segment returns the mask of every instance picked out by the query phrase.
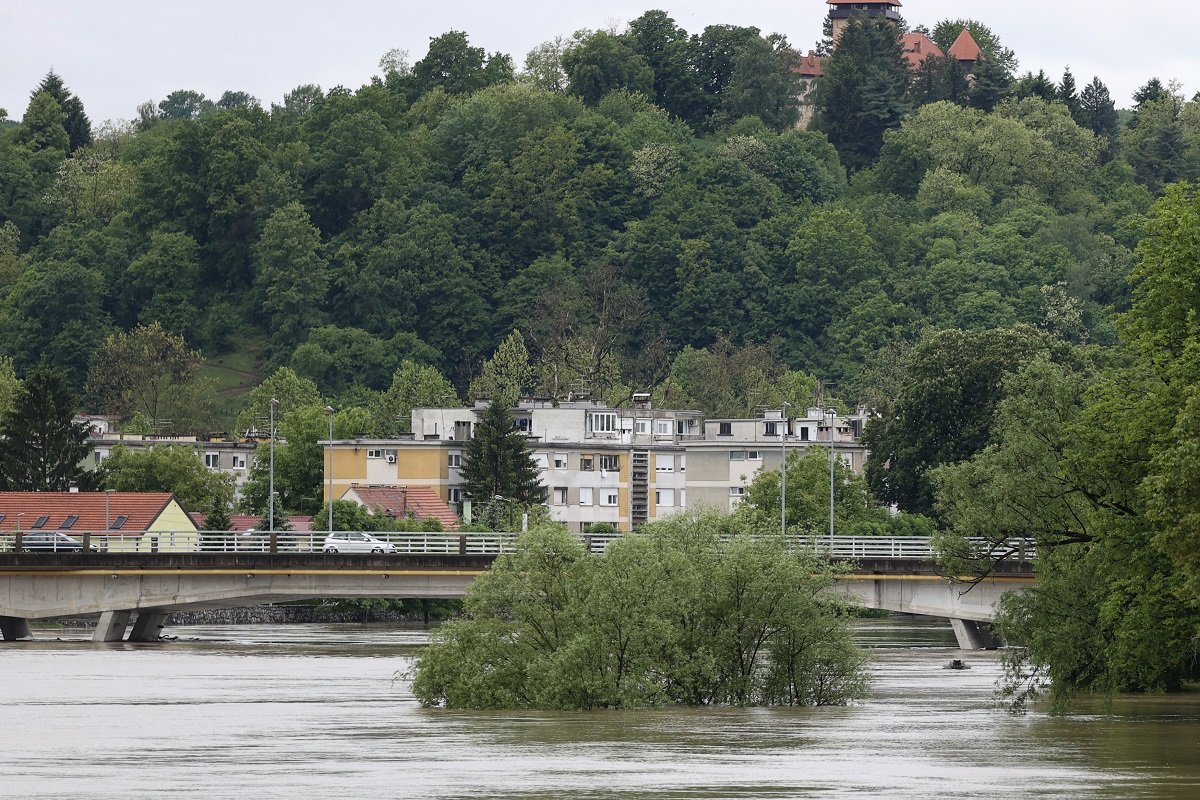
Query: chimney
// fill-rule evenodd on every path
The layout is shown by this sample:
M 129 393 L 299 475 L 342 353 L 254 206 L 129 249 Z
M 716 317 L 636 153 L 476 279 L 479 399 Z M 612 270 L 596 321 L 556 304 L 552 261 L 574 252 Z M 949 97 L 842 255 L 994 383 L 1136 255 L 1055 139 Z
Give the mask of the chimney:
M 408 516 L 407 495 L 407 487 L 403 487 L 400 489 L 401 503 L 401 516 Z

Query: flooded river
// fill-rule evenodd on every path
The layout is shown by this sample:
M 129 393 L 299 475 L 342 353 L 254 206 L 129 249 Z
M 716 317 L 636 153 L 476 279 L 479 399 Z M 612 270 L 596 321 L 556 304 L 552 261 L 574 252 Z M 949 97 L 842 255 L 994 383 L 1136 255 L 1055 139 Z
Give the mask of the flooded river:
M 1059 718 L 1036 712 L 1016 718 L 995 710 L 991 693 L 1000 668 L 995 653 L 958 652 L 945 622 L 892 619 L 862 621 L 857 634 L 871 655 L 874 690 L 870 701 L 844 709 L 671 710 L 613 713 L 469 713 L 420 709 L 401 676 L 425 632 L 392 626 L 320 625 L 171 627 L 179 641 L 149 645 L 93 645 L 82 631 L 35 631 L 41 642 L 0 644 L 0 798 L 487 798 L 721 798 L 932 797 L 1200 798 L 1200 696 L 1137 698 Z M 941 669 L 952 658 L 964 658 L 972 669 L 957 672 Z

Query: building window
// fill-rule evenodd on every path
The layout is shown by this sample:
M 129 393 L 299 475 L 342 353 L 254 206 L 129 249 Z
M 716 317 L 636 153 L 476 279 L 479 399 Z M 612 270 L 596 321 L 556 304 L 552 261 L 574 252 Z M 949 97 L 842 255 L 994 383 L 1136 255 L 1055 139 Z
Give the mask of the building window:
M 763 460 L 762 451 L 756 451 L 752 450 L 747 452 L 747 459 L 753 461 L 759 461 Z
M 554 453 L 554 467 L 557 469 L 567 469 L 567 453 Z
M 462 454 L 458 452 L 450 452 L 448 455 L 448 466 L 452 468 L 460 468 L 462 465 Z
M 94 463 L 98 465 L 108 456 L 108 451 L 98 449 L 94 451 Z
M 589 420 L 590 428 L 593 433 L 612 433 L 616 431 L 617 420 L 617 416 L 615 412 L 594 412 L 589 415 Z
M 723 436 L 732 436 L 732 422 L 720 422 L 719 424 L 718 435 Z
M 580 455 L 580 465 L 579 467 L 580 471 L 590 472 L 594 470 L 594 460 L 592 455 Z
M 232 468 L 236 470 L 246 470 L 246 459 L 245 455 L 235 454 L 232 457 Z
M 779 434 L 778 426 L 777 423 L 772 421 L 764 423 L 764 435 L 769 436 L 775 436 Z
M 679 489 L 679 508 L 686 508 L 686 489 Z
M 593 506 L 593 489 L 590 487 L 581 487 L 579 490 L 579 506 Z
M 650 420 L 646 419 L 637 419 L 635 422 L 634 433 L 641 435 L 649 434 L 650 430 Z
M 534 453 L 533 456 L 534 461 L 540 470 L 544 470 L 548 469 L 549 462 L 547 453 Z
M 532 428 L 532 422 L 531 418 L 525 417 L 519 417 L 514 420 L 515 427 L 523 433 L 529 433 Z
M 555 505 L 567 505 L 568 487 L 554 487 L 552 491 L 552 503 Z
M 460 503 L 462 500 L 462 491 L 461 487 L 449 487 L 448 494 L 449 502 L 454 503 Z
M 611 490 L 607 490 L 601 493 L 601 505 L 604 506 L 613 507 L 618 505 L 618 492 Z
M 808 427 L 801 427 L 800 430 L 800 437 L 801 441 L 808 441 L 810 438 L 810 431 Z
M 655 491 L 655 501 L 657 507 L 674 507 L 675 503 L 674 498 L 674 490 L 670 489 L 661 489 Z
M 661 419 L 655 421 L 655 431 L 656 435 L 665 436 L 670 436 L 672 432 L 671 427 L 671 420 L 667 419 Z
M 656 454 L 655 459 L 655 471 L 659 473 L 669 473 L 674 471 L 674 456 L 671 454 Z
M 620 458 L 616 455 L 601 455 L 599 458 L 599 466 L 602 471 L 620 471 Z
M 745 487 L 741 486 L 731 486 L 729 491 L 730 497 L 737 498 L 744 497 L 745 493 Z
M 729 461 L 742 461 L 746 460 L 746 451 L 729 451 Z
M 204 461 L 205 467 L 211 470 L 217 470 L 219 467 L 219 453 L 211 452 L 206 452 L 204 455 Z
M 367 459 L 383 459 L 383 449 L 367 449 L 366 454 Z

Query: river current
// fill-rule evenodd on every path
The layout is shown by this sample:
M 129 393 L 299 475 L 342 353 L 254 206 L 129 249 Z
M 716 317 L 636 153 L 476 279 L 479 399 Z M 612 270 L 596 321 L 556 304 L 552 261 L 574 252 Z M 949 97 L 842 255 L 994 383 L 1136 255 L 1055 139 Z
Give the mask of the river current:
M 1200 798 L 1200 694 L 1118 699 L 1109 706 L 1097 703 L 1068 716 L 1052 716 L 1038 709 L 1017 718 L 997 709 L 992 693 L 1000 670 L 997 653 L 958 651 L 945 622 L 894 618 L 859 622 L 857 636 L 870 653 L 873 688 L 871 699 L 844 709 L 667 709 L 619 713 L 451 712 L 419 708 L 403 674 L 427 634 L 420 628 L 368 625 L 208 626 L 169 628 L 180 639 L 162 644 L 91 644 L 85 631 L 35 629 L 36 642 L 0 644 L 0 799 L 13 798 L 474 798 L 968 798 Z M 942 669 L 953 657 L 965 660 L 970 670 Z

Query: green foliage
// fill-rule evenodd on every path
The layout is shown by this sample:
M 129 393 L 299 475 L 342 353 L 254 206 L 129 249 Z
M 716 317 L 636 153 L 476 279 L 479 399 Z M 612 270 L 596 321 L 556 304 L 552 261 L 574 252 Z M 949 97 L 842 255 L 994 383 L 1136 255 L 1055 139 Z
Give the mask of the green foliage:
M 760 345 L 748 345 L 737 349 L 729 340 L 722 338 L 710 349 L 685 348 L 674 360 L 668 377 L 656 391 L 655 402 L 665 406 L 700 410 L 710 417 L 730 419 L 752 417 L 764 407 L 781 408 L 785 401 L 795 408 L 806 408 L 812 405 L 817 394 L 818 380 L 804 373 L 783 370 L 771 347 Z
M 1000 399 L 1003 377 L 1037 354 L 1049 354 L 1061 360 L 1071 358 L 1069 347 L 1046 334 L 1025 326 L 972 333 L 955 330 L 930 332 L 905 356 L 903 378 L 891 415 L 870 421 L 862 439 L 872 454 L 866 468 L 866 477 L 875 497 L 885 503 L 897 505 L 903 511 L 929 515 L 934 511 L 933 487 L 928 472 L 937 466 L 966 460 L 987 446 L 992 433 L 995 409 Z
M 491 359 L 485 362 L 481 375 L 472 383 L 467 398 L 472 401 L 489 400 L 495 405 L 505 408 L 514 407 L 520 399 L 526 395 L 532 383 L 533 370 L 529 362 L 529 354 L 520 331 L 514 329 L 500 345 Z
M 320 252 L 320 233 L 312 224 L 303 206 L 294 202 L 276 211 L 266 222 L 261 237 L 256 244 L 258 303 L 266 329 L 270 331 L 276 351 L 282 352 L 295 342 L 303 339 L 306 331 L 320 321 L 320 308 L 329 285 L 328 267 Z
M 269 404 L 272 399 L 279 401 L 276 410 L 276 423 L 290 412 L 303 407 L 322 405 L 322 398 L 313 380 L 300 377 L 294 370 L 282 366 L 250 392 L 242 409 L 237 418 L 237 427 L 239 431 L 268 429 L 267 421 L 270 409 Z
M 450 408 L 462 406 L 457 393 L 447 379 L 433 367 L 422 365 L 406 359 L 402 361 L 392 376 L 392 381 L 386 392 L 381 395 L 371 409 L 376 435 L 389 436 L 411 432 L 411 413 L 414 408 L 422 407 L 437 408 Z
M 234 499 L 234 480 L 232 475 L 219 473 L 207 468 L 196 451 L 192 447 L 159 445 L 136 451 L 118 444 L 103 461 L 99 469 L 99 483 L 103 489 L 124 492 L 169 492 L 175 494 L 185 510 L 210 512 L 214 508 L 229 509 Z M 230 530 L 225 527 L 211 530 Z
M 156 321 L 149 325 L 137 327 L 129 333 L 117 333 L 107 338 L 103 346 L 97 353 L 89 374 L 88 394 L 96 401 L 99 411 L 127 420 L 139 412 L 152 421 L 169 420 L 181 429 L 189 429 L 197 420 L 196 407 L 203 402 L 207 387 L 197 381 L 197 373 L 204 362 L 199 352 L 189 349 L 181 336 L 170 334 Z
M 931 535 L 934 526 L 926 517 L 910 514 L 893 515 L 875 501 L 863 476 L 857 474 L 836 456 L 833 460 L 834 530 L 838 536 L 872 536 Z M 827 535 L 829 530 L 831 460 L 828 449 L 811 445 L 801 451 L 791 448 L 788 454 L 786 516 L 788 532 L 811 536 Z M 781 477 L 778 469 L 764 469 L 753 475 L 738 513 L 749 516 L 753 528 L 760 530 L 778 528 L 781 522 Z
M 0 419 L 4 418 L 13 408 L 22 384 L 15 371 L 12 358 L 6 357 L 0 357 Z
M 851 18 L 843 30 L 833 56 L 827 60 L 823 77 L 818 86 L 816 103 L 819 129 L 825 132 L 840 154 L 843 163 L 851 172 L 863 169 L 874 162 L 881 148 L 885 131 L 898 127 L 907 109 L 908 72 L 901 45 L 892 24 L 887 19 L 858 15 Z
M 462 472 L 465 493 L 469 499 L 487 502 L 495 498 L 519 505 L 530 505 L 544 502 L 547 491 L 541 484 L 540 472 L 532 456 L 526 437 L 514 424 L 508 406 L 494 399 L 481 416 L 465 452 Z
M 568 81 L 567 90 L 579 96 L 586 104 L 595 105 L 604 96 L 615 90 L 624 89 L 637 93 L 650 95 L 653 90 L 654 73 L 643 57 L 623 37 L 602 31 L 591 34 L 563 54 L 562 65 Z
M 866 693 L 861 656 L 851 643 L 843 609 L 821 593 L 833 575 L 810 557 L 786 551 L 776 539 L 737 535 L 725 541 L 730 521 L 714 516 L 686 516 L 655 524 L 611 544 L 602 556 L 587 556 L 576 538 L 555 527 L 536 528 L 520 538 L 516 551 L 500 557 L 493 568 L 471 586 L 464 606 L 468 617 L 444 625 L 416 662 L 413 690 L 423 705 L 453 708 L 544 708 L 567 709 L 638 708 L 671 703 L 691 705 L 833 705 L 846 703 Z
M 73 487 L 87 491 L 94 485 L 93 476 L 80 466 L 91 451 L 86 424 L 73 422 L 75 400 L 62 373 L 40 366 L 25 377 L 11 405 L 0 420 L 0 489 L 7 491 L 67 491 Z

